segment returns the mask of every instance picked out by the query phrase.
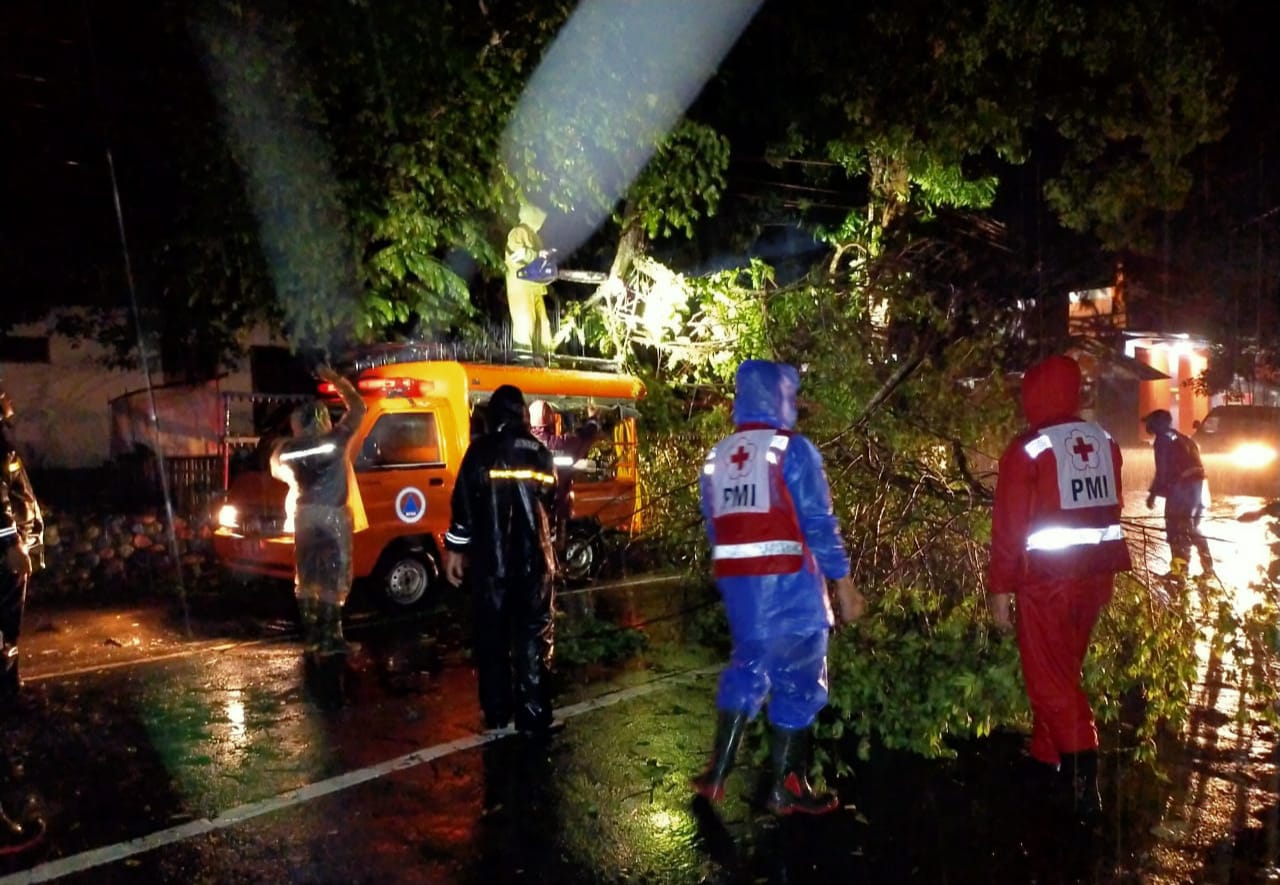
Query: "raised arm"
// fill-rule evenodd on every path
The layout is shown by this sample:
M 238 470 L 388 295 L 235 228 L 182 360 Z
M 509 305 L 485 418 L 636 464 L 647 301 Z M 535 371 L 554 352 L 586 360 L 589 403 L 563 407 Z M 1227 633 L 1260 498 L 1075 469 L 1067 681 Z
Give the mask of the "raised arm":
M 367 412 L 367 407 L 355 386 L 346 378 L 328 365 L 321 365 L 316 369 L 316 373 L 320 378 L 333 384 L 343 401 L 346 408 L 346 412 L 339 423 L 352 427 L 357 426 Z

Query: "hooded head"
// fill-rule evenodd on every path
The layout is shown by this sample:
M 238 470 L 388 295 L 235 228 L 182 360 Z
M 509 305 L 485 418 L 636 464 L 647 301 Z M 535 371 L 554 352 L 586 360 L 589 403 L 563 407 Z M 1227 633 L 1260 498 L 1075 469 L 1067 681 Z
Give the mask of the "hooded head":
M 786 364 L 760 360 L 746 360 L 741 363 L 736 373 L 733 415 L 735 425 L 754 423 L 788 430 L 795 426 L 797 415 L 796 398 L 799 387 L 799 374 L 794 367 Z
M 536 232 L 540 231 L 546 219 L 546 212 L 542 209 L 534 204 L 522 202 L 519 207 L 518 214 L 518 219 L 520 223 L 530 228 Z
M 1030 426 L 1038 427 L 1078 417 L 1081 403 L 1082 372 L 1075 360 L 1063 355 L 1053 355 L 1034 365 L 1025 373 L 1021 388 L 1021 399 L 1024 414 Z
M 496 430 L 502 429 L 506 425 L 516 422 L 523 426 L 525 422 L 525 405 L 522 392 L 519 388 L 512 385 L 502 385 L 494 391 L 489 400 L 487 412 L 490 427 Z
M 536 400 L 529 405 L 530 426 L 537 428 L 544 427 L 550 428 L 554 426 L 555 422 L 555 413 L 554 409 L 550 404 L 543 400 Z
M 1145 428 L 1148 434 L 1157 435 L 1169 431 L 1173 426 L 1172 416 L 1169 411 L 1162 409 L 1158 409 L 1150 413 L 1144 417 Z
M 291 430 L 295 436 L 322 435 L 332 430 L 332 422 L 327 408 L 324 403 L 316 401 L 297 406 L 290 415 Z

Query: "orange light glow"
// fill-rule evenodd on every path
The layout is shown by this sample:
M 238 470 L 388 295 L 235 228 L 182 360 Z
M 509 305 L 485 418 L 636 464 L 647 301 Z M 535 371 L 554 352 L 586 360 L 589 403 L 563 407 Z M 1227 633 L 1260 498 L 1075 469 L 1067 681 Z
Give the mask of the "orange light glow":
M 434 388 L 433 382 L 427 380 L 399 377 L 371 377 L 358 379 L 357 388 L 363 393 L 376 393 L 386 396 L 397 396 L 420 397 Z

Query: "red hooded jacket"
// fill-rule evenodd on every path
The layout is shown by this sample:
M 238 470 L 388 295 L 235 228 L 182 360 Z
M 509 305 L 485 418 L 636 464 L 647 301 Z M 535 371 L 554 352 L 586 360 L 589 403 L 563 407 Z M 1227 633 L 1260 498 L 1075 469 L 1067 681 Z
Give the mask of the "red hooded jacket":
M 1001 456 L 993 517 L 989 591 L 995 594 L 1019 592 L 1073 578 L 1127 571 L 1132 565 L 1120 523 L 1122 499 L 1120 448 L 1102 427 L 1079 417 L 1081 381 L 1080 367 L 1069 357 L 1055 355 L 1033 366 L 1024 376 L 1021 398 L 1030 429 L 1016 437 Z

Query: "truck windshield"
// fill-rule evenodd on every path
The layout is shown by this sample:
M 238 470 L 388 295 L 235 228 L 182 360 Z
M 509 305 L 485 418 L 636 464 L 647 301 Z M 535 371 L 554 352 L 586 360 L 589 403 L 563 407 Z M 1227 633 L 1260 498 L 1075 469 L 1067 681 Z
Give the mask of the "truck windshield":
M 362 444 L 359 457 L 356 465 L 357 469 L 386 468 L 442 464 L 435 414 L 428 412 L 384 414 L 375 424 Z

